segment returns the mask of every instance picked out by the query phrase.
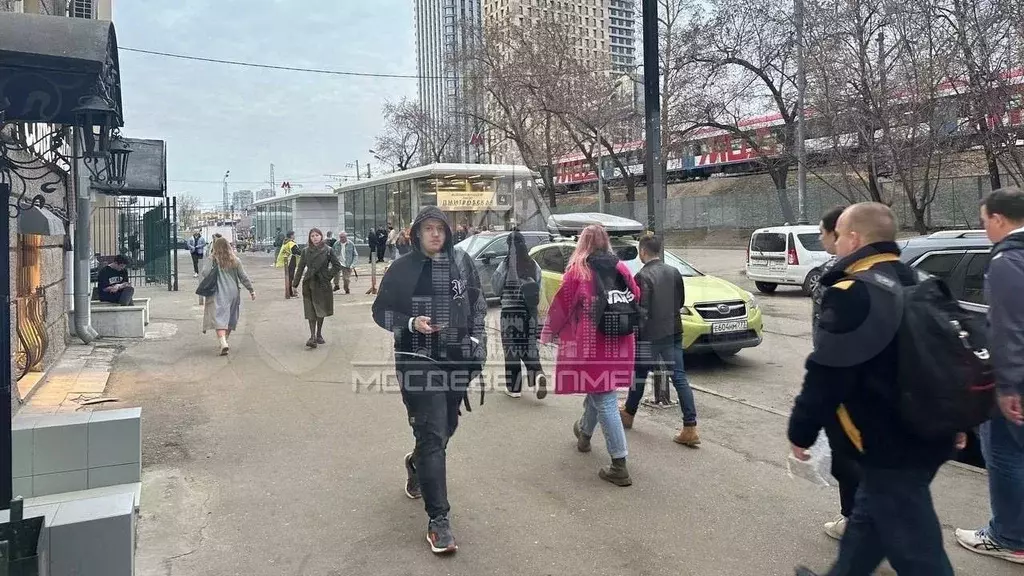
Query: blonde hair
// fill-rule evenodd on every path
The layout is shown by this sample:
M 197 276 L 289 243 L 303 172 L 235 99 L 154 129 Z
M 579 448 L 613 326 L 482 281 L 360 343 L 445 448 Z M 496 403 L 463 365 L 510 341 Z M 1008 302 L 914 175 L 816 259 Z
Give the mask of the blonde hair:
M 220 269 L 230 269 L 236 267 L 239 262 L 228 241 L 222 237 L 218 237 L 213 242 L 211 252 L 211 257 Z

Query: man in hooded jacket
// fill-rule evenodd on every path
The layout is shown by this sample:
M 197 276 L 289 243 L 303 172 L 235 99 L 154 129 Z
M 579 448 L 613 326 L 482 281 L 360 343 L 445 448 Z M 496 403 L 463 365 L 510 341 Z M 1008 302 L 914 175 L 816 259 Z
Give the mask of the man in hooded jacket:
M 459 406 L 466 397 L 469 380 L 482 369 L 486 353 L 485 319 L 487 308 L 476 269 L 465 252 L 454 247 L 452 230 L 443 213 L 431 205 L 420 210 L 412 225 L 412 252 L 394 262 L 384 274 L 372 311 L 374 322 L 394 334 L 396 373 L 415 439 L 415 449 L 404 458 L 407 475 L 405 491 L 409 498 L 423 498 L 429 519 L 427 538 L 433 552 L 439 554 L 455 552 L 457 548 L 450 526 L 446 478 L 446 447 L 458 424 Z

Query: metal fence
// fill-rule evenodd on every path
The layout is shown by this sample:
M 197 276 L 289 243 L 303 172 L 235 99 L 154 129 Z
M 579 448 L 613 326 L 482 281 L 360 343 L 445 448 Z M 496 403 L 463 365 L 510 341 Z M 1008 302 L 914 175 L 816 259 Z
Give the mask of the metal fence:
M 674 231 L 732 229 L 753 229 L 765 226 L 784 224 L 785 220 L 778 193 L 773 189 L 761 189 L 750 192 L 734 192 L 711 195 L 668 198 L 666 202 L 666 229 Z M 979 225 L 979 201 L 991 190 L 987 176 L 969 177 L 945 179 L 939 185 L 934 199 L 925 214 L 925 223 L 930 228 L 975 227 Z M 806 209 L 809 222 L 817 222 L 822 214 L 834 206 L 850 204 L 850 200 L 837 190 L 838 186 L 809 181 L 806 197 Z M 883 199 L 891 203 L 902 228 L 911 230 L 914 226 L 914 216 L 904 190 L 898 182 L 884 182 L 882 190 Z M 647 203 L 646 199 L 633 202 L 614 202 L 605 206 L 605 213 L 634 219 L 643 222 L 647 222 Z M 597 202 L 569 204 L 564 201 L 551 210 L 552 213 L 595 212 L 599 209 Z M 798 206 L 798 193 L 792 188 L 786 195 L 795 214 Z M 859 196 L 855 192 L 848 195 L 855 201 L 868 201 L 866 194 Z
M 120 197 L 113 196 L 93 207 L 92 218 L 92 251 L 96 257 L 98 267 L 106 266 L 117 254 L 129 259 L 129 280 L 134 284 L 166 284 L 168 290 L 178 290 L 178 274 L 176 252 L 179 241 L 177 235 L 176 198 L 155 198 L 131 196 Z

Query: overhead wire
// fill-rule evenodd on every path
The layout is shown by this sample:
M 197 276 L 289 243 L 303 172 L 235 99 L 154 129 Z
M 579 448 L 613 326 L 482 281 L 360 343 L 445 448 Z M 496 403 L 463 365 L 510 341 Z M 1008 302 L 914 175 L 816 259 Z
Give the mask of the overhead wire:
M 119 50 L 163 57 L 262 69 L 268 69 L 330 75 L 352 77 L 360 77 L 384 79 L 446 80 L 450 80 L 453 76 L 438 76 L 410 74 L 379 73 L 322 69 L 305 67 L 276 65 L 208 57 L 197 56 L 144 49 L 120 46 Z M 562 76 L 582 76 L 612 72 L 616 72 L 613 68 L 598 70 L 584 70 L 562 74 Z M 520 74 L 516 78 L 523 78 L 533 76 L 551 77 L 553 74 Z M 461 75 L 466 80 L 474 77 L 470 75 Z

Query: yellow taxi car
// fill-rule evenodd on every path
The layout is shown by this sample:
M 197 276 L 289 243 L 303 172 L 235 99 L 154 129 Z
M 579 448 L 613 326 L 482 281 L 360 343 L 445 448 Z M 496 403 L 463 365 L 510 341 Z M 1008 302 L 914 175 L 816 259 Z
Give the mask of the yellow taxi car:
M 685 281 L 685 307 L 680 311 L 683 327 L 683 346 L 686 353 L 716 353 L 723 356 L 735 355 L 742 349 L 761 345 L 763 327 L 762 312 L 754 296 L 749 292 L 723 279 L 703 274 L 681 259 L 666 250 L 663 261 L 679 270 Z M 635 275 L 643 265 L 639 258 L 637 236 L 643 232 L 643 226 L 637 221 L 599 213 L 578 213 L 550 216 L 547 227 L 553 241 L 534 247 L 529 254 L 540 265 L 542 276 L 539 312 L 542 319 L 546 317 L 548 308 L 561 284 L 566 265 L 576 246 L 576 237 L 587 224 L 601 224 L 608 231 L 614 251 Z

